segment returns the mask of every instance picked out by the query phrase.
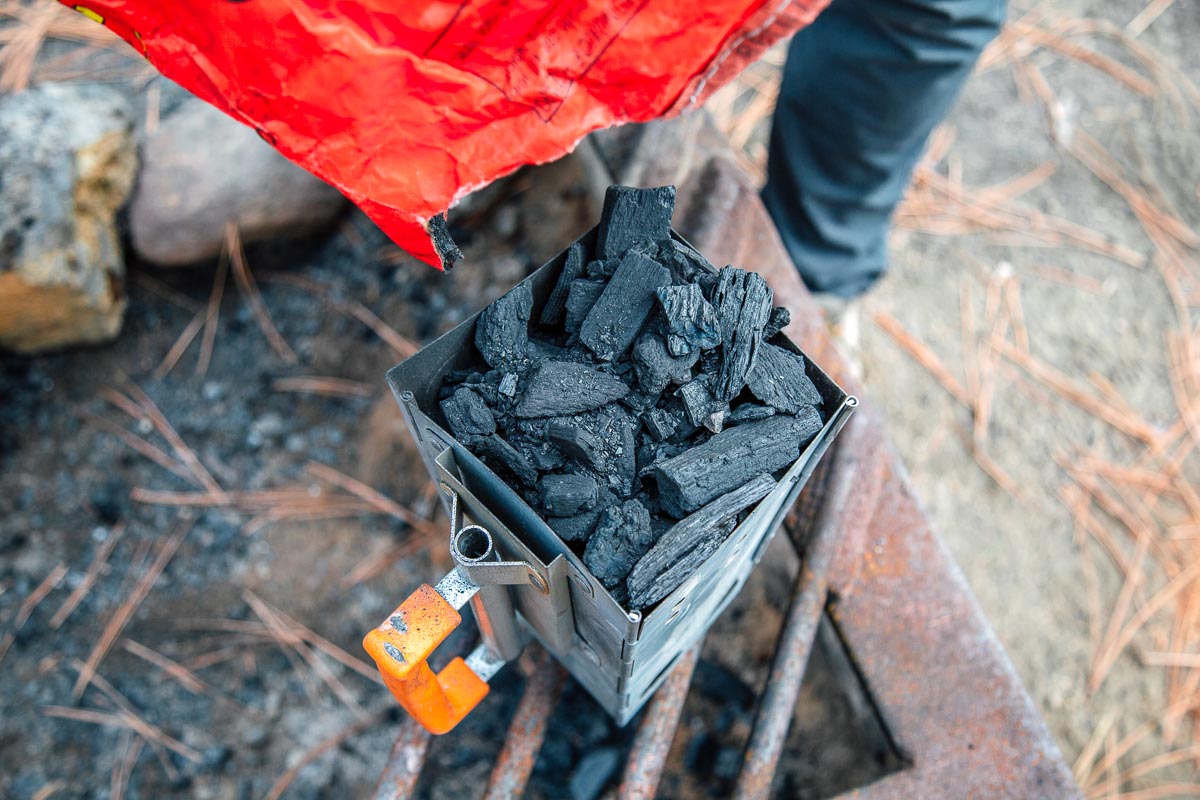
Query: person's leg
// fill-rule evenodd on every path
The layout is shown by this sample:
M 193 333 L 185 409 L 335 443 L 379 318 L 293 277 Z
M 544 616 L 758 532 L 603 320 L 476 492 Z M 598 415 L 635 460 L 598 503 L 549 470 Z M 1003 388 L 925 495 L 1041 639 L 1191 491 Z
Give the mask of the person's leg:
M 828 9 L 791 41 L 772 132 L 764 200 L 803 279 L 812 291 L 851 297 L 866 291 L 886 268 L 886 238 L 890 220 L 931 131 L 944 118 L 982 50 L 997 32 L 1003 20 L 1005 0 L 833 0 Z

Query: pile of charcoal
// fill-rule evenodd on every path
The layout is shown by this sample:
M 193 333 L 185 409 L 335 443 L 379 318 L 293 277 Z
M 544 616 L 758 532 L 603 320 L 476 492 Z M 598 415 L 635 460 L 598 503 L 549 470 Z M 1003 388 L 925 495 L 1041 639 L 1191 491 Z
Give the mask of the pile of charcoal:
M 627 609 L 644 609 L 663 598 L 695 571 L 764 496 L 822 427 L 821 396 L 807 376 L 803 357 L 768 342 L 790 321 L 786 308 L 772 307 L 773 293 L 759 275 L 729 266 L 717 272 L 702 256 L 670 236 L 675 187 L 649 189 L 609 188 L 593 254 L 577 242 L 568 250 L 560 279 L 539 311 L 528 286 L 520 285 L 487 307 L 478 318 L 474 343 L 490 370 L 452 372 L 442 386 L 440 407 L 450 432 L 532 504 L 561 538 L 582 553 L 584 564 Z

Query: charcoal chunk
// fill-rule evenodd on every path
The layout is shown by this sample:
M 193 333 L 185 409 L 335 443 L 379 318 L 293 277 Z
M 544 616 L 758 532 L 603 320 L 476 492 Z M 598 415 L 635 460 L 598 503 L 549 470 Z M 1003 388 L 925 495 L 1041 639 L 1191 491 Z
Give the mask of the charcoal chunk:
M 597 478 L 600 484 L 611 488 L 623 497 L 631 496 L 636 475 L 636 460 L 635 437 L 637 420 L 627 411 L 615 403 L 601 409 L 583 414 L 550 420 L 547 429 L 548 439 L 561 451 L 568 461 Z
M 719 272 L 717 285 L 713 291 L 713 304 L 717 311 L 722 333 L 721 362 L 712 390 L 715 397 L 728 402 L 741 392 L 752 369 L 761 343 L 762 334 L 772 307 L 773 293 L 760 275 L 731 267 L 726 267 Z
M 567 332 L 573 334 L 579 333 L 584 321 L 604 290 L 605 282 L 580 279 L 571 283 L 566 302 L 565 310 L 564 327 Z
M 608 404 L 625 396 L 630 391 L 629 386 L 616 376 L 587 365 L 572 362 L 548 361 L 541 365 L 531 378 L 513 413 L 518 417 L 555 417 L 591 410 Z
M 488 435 L 496 433 L 496 422 L 493 412 L 476 392 L 469 388 L 459 387 L 450 398 L 442 401 L 440 407 L 451 431 L 460 441 L 474 436 Z
M 656 467 L 654 473 L 664 510 L 675 518 L 682 518 L 761 473 L 773 473 L 790 465 L 799 457 L 801 449 L 811 441 L 823 426 L 820 416 L 811 406 L 798 416 L 777 415 L 761 421 L 737 426 L 721 432 L 699 446 L 690 449 Z
M 619 498 L 610 491 L 603 489 L 598 492 L 597 502 L 592 509 L 570 517 L 552 517 L 546 520 L 553 531 L 566 542 L 585 542 L 591 534 L 604 510 L 620 502 Z
M 628 577 L 629 607 L 637 609 L 644 608 L 660 600 L 676 588 L 718 548 L 726 535 L 724 526 L 741 512 L 768 495 L 776 487 L 776 481 L 768 474 L 760 474 L 741 486 L 719 497 L 671 527 L 639 561 Z
M 663 339 L 656 334 L 648 333 L 639 337 L 632 350 L 631 358 L 639 386 L 643 392 L 657 396 L 670 384 L 682 384 L 691 380 L 693 366 L 699 358 L 699 350 L 676 357 L 669 352 Z
M 680 388 L 678 392 L 688 419 L 694 427 L 702 426 L 715 433 L 720 433 L 726 417 L 729 411 L 728 403 L 715 399 L 709 388 L 709 376 L 701 375 Z
M 670 272 L 650 258 L 638 252 L 631 252 L 625 256 L 601 295 L 591 308 L 580 329 L 579 340 L 601 360 L 611 361 L 625 353 L 636 338 L 654 305 L 657 288 L 669 284 Z
M 781 306 L 776 306 L 772 310 L 763 331 L 762 338 L 764 342 L 768 341 L 790 324 L 791 318 L 789 310 Z
M 726 421 L 730 424 L 739 424 L 761 420 L 774 415 L 776 411 L 774 407 L 750 403 L 743 403 L 731 412 Z
M 526 486 L 533 487 L 537 481 L 537 472 L 527 459 L 510 444 L 496 434 L 480 437 L 471 442 L 473 451 L 498 472 L 510 474 Z
M 822 402 L 821 395 L 807 375 L 803 357 L 777 346 L 763 342 L 760 347 L 755 365 L 748 378 L 750 392 L 761 401 L 783 412 L 797 414 L 803 407 L 818 405 Z
M 498 393 L 508 398 L 512 398 L 516 395 L 519 379 L 518 373 L 508 372 L 502 377 L 497 388 Z
M 642 556 L 650 549 L 654 542 L 649 513 L 638 500 L 628 500 L 617 506 L 609 507 L 601 515 L 588 541 L 583 557 L 584 566 L 607 588 L 612 589 L 622 581 Z
M 715 271 L 711 263 L 696 251 L 673 239 L 664 239 L 659 242 L 659 261 L 671 270 L 674 283 L 681 284 L 693 283 L 700 274 L 713 274 Z
M 555 517 L 567 517 L 574 516 L 595 506 L 597 499 L 597 486 L 595 480 L 589 476 L 576 474 L 551 474 L 543 477 L 539 483 L 540 503 L 543 510 L 549 515 Z
M 651 437 L 658 441 L 664 441 L 675 433 L 677 425 L 676 421 L 666 410 L 659 408 L 654 408 L 643 414 L 642 419 L 644 426 Z
M 579 277 L 583 269 L 583 246 L 577 242 L 568 249 L 562 271 L 555 286 L 543 307 L 540 317 L 541 323 L 545 325 L 558 325 L 563 319 L 566 307 L 567 300 L 572 282 Z
M 537 471 L 542 472 L 559 469 L 566 463 L 566 459 L 560 449 L 548 439 L 548 421 L 544 419 L 516 419 L 511 421 L 504 433 L 504 437 Z
M 610 186 L 607 190 L 599 225 L 596 257 L 602 259 L 621 257 L 635 243 L 641 241 L 655 241 L 669 237 L 671 220 L 673 214 L 676 194 L 674 186 L 643 189 L 621 186 Z
M 699 285 L 693 283 L 685 285 L 676 285 L 659 288 L 657 298 L 662 308 L 667 325 L 667 347 L 672 355 L 679 356 L 703 349 L 711 349 L 721 344 L 722 334 L 716 311 L 704 297 Z
M 621 261 L 618 257 L 605 260 L 599 259 L 588 262 L 585 271 L 586 277 L 596 280 L 605 282 L 610 279 Z
M 520 371 L 526 361 L 526 351 L 528 336 L 528 325 L 533 303 L 532 292 L 527 284 L 521 284 L 496 300 L 481 312 L 476 324 L 475 343 L 484 360 L 492 367 L 503 372 Z

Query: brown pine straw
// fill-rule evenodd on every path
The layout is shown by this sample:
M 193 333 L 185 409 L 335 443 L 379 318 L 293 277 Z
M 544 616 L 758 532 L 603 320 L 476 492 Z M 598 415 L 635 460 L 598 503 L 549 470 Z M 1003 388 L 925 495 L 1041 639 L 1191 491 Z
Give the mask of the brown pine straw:
M 200 309 L 195 313 L 153 373 L 155 379 L 160 380 L 168 375 L 192 343 L 203 328 L 207 319 L 207 309 Z
M 74 611 L 91 590 L 113 551 L 123 536 L 125 529 L 124 523 L 117 523 L 97 549 L 95 554 L 85 573 L 83 580 L 76 586 L 51 619 L 50 624 L 52 628 L 57 630 Z
M 289 378 L 280 378 L 273 381 L 272 388 L 279 392 L 291 392 L 331 397 L 371 397 L 375 392 L 375 387 L 368 383 L 340 378 L 324 376 L 298 376 Z
M 231 243 L 227 239 L 219 257 L 218 265 L 209 297 L 201 346 L 195 370 L 196 375 L 202 377 L 206 375 L 210 365 L 219 323 L 220 306 L 223 296 L 229 264 L 232 258 Z
M 365 716 L 324 740 L 304 753 L 270 788 L 265 796 L 264 800 L 278 800 L 304 769 L 322 755 L 383 722 L 391 711 L 390 707 L 385 706 Z
M 921 340 L 910 332 L 894 317 L 882 307 L 874 306 L 870 310 L 871 318 L 877 326 L 889 335 L 896 344 L 927 370 L 952 397 L 969 409 L 973 406 L 971 398 L 958 380 L 949 370 L 937 355 Z
M 114 762 L 110 786 L 110 800 L 123 800 L 126 788 L 132 775 L 133 770 L 145 744 L 143 739 L 126 734 L 125 740 L 126 744 L 124 748 L 125 752 L 124 756 Z
M 256 614 L 261 610 L 283 625 L 295 639 L 308 644 L 344 666 L 375 683 L 383 683 L 376 668 L 362 660 L 351 655 L 341 648 L 319 635 L 284 612 L 249 592 L 245 592 L 243 597 L 255 610 Z M 264 622 L 269 628 L 271 623 L 264 618 Z
M 159 729 L 137 716 L 124 711 L 108 712 L 89 709 L 48 705 L 42 707 L 42 715 L 133 731 L 146 741 L 159 744 L 187 759 L 198 763 L 203 759 L 200 753 L 167 735 Z
M 2 660 L 15 640 L 16 635 L 28 620 L 34 611 L 67 574 L 68 570 L 65 564 L 59 563 L 50 572 L 37 587 L 33 589 L 20 605 L 9 626 L 9 630 L 0 640 L 0 660 Z
M 1149 27 L 1166 11 L 1174 4 L 1176 0 L 1151 0 L 1124 28 L 1125 33 L 1132 37 L 1137 37 Z
M 230 220 L 226 226 L 226 242 L 232 265 L 235 282 L 241 295 L 248 302 L 260 329 L 276 354 L 287 364 L 295 364 L 299 359 L 275 326 L 258 289 L 245 258 L 236 221 Z
M 161 541 L 153 562 L 135 583 L 133 588 L 110 619 L 88 657 L 73 688 L 73 698 L 77 700 L 91 681 L 97 668 L 152 589 L 154 584 L 174 555 L 192 526 L 191 517 L 182 517 L 177 521 L 174 531 Z
M 418 346 L 381 320 L 375 313 L 358 301 L 335 298 L 335 288 L 331 285 L 304 276 L 287 273 L 269 273 L 263 276 L 264 282 L 284 284 L 301 289 L 321 298 L 323 302 L 335 311 L 364 325 L 393 350 L 397 357 L 403 359 L 409 357 L 417 352 Z
M 1076 288 L 1094 294 L 1104 294 L 1109 293 L 1104 282 L 1072 271 L 1058 266 L 1043 264 L 1033 268 L 1031 274 L 1044 280 Z
M 224 492 L 220 486 L 190 447 L 186 444 L 149 396 L 130 380 L 123 385 L 129 396 L 123 394 L 113 387 L 104 387 L 99 394 L 135 420 L 147 419 L 171 447 L 175 456 L 191 473 L 192 478 L 216 498 L 223 498 Z
M 143 456 L 176 475 L 188 481 L 195 481 L 195 476 L 188 468 L 171 456 L 153 444 L 105 418 L 96 414 L 84 408 L 80 408 L 79 413 L 114 435 L 129 447 Z
M 210 691 L 210 687 L 184 666 L 133 640 L 127 638 L 122 640 L 122 646 L 128 652 L 157 667 L 191 693 L 197 695 L 204 694 Z
M 335 696 L 357 716 L 362 717 L 365 713 L 351 692 L 328 666 L 296 631 L 291 618 L 287 617 L 251 592 L 245 591 L 242 596 L 254 612 L 267 626 L 273 637 L 286 654 L 290 651 L 300 658 L 317 678 L 328 686 Z M 343 653 L 346 658 L 351 658 L 330 643 L 324 642 L 330 647 Z

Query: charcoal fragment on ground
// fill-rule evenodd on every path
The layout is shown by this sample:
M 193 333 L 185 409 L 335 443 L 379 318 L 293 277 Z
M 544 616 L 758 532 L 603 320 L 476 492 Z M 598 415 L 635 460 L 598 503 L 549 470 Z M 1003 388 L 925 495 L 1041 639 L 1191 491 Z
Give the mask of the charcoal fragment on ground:
M 772 292 L 759 275 L 729 266 L 719 272 L 669 230 L 674 191 L 615 188 L 609 194 L 593 254 L 577 243 L 569 248 L 543 308 L 533 309 L 532 292 L 522 285 L 497 300 L 477 318 L 475 346 L 490 369 L 457 371 L 447 376 L 438 396 L 448 429 L 523 497 L 577 554 L 618 603 L 643 609 L 664 598 L 700 567 L 752 507 L 766 495 L 822 427 L 821 397 L 806 374 L 804 358 L 765 342 L 791 320 L 785 308 L 772 307 Z

